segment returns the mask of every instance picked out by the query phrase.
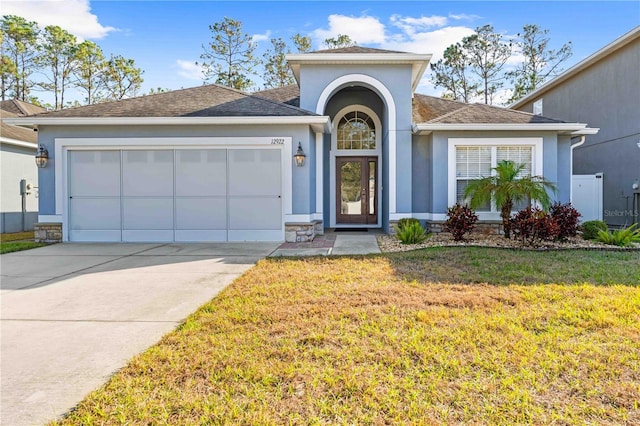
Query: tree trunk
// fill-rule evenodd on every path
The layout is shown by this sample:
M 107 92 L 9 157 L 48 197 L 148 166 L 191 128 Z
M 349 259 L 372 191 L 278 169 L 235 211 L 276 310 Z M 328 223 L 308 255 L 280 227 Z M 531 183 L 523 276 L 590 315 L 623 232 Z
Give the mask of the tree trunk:
M 505 238 L 510 239 L 510 218 L 511 212 L 513 205 L 512 201 L 509 201 L 502 205 L 501 210 L 501 214 L 503 225 L 503 229 Z

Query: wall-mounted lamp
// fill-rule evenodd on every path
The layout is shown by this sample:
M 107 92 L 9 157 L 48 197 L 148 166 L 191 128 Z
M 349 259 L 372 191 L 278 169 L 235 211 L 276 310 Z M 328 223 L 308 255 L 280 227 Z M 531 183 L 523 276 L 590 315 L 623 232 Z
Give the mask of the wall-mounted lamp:
M 640 186 L 639 184 L 639 180 L 635 180 L 633 184 L 632 185 L 632 189 L 637 191 L 638 190 Z
M 297 167 L 301 167 L 304 165 L 305 161 L 306 155 L 305 155 L 300 142 L 299 142 L 296 154 L 294 156 L 296 164 Z
M 35 157 L 35 161 L 38 168 L 44 168 L 47 166 L 49 155 L 47 149 L 43 146 L 45 145 L 40 144 L 38 150 L 38 151 Z

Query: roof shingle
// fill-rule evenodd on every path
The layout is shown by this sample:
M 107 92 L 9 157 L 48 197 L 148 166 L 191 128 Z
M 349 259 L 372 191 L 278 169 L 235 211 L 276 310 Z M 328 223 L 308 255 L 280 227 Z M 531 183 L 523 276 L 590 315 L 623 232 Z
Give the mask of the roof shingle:
M 226 87 L 218 85 L 206 85 L 192 88 L 184 89 L 127 99 L 49 112 L 39 115 L 43 117 L 227 117 L 250 116 L 311 116 L 315 114 L 288 104 L 265 98 L 248 94 Z
M 405 52 L 389 50 L 373 48 L 358 46 L 351 46 L 347 47 L 332 49 L 324 49 L 311 52 L 309 53 L 344 53 L 348 54 L 359 53 L 408 53 Z

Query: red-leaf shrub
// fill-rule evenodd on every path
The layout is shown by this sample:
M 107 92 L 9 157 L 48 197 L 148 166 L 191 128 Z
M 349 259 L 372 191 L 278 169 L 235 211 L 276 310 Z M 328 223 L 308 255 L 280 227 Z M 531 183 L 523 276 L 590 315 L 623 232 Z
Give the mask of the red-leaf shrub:
M 571 203 L 562 204 L 558 203 L 554 203 L 550 208 L 549 212 L 551 217 L 559 227 L 556 239 L 560 241 L 565 241 L 570 237 L 575 237 L 577 234 L 579 219 L 581 215 L 576 209 L 572 207 Z
M 543 241 L 552 241 L 556 239 L 559 233 L 559 227 L 552 217 L 544 211 L 538 208 L 533 208 L 529 207 L 520 211 L 510 219 L 512 232 L 515 239 L 520 239 L 523 245 L 532 246 L 537 246 Z
M 455 241 L 460 241 L 464 240 L 464 235 L 470 232 L 474 229 L 475 225 L 478 220 L 478 217 L 473 210 L 466 206 L 457 204 L 448 209 L 446 222 L 444 224 L 444 229 L 452 234 Z

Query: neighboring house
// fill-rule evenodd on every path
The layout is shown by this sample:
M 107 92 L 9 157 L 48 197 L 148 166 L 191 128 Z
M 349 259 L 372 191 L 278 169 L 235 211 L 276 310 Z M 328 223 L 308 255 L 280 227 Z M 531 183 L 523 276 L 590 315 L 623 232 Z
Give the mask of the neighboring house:
M 381 228 L 386 231 L 401 218 L 413 217 L 435 225 L 445 220 L 447 208 L 460 200 L 467 181 L 489 174 L 498 160 L 509 159 L 526 164 L 527 171 L 557 183 L 556 200 L 569 201 L 571 137 L 594 131 L 583 124 L 566 122 L 486 105 L 472 105 L 414 94 L 431 56 L 359 47 L 353 47 L 287 56 L 298 85 L 248 94 L 216 85 L 203 86 L 9 120 L 13 124 L 38 127 L 39 142 L 49 150 L 49 167 L 40 170 L 40 221 L 61 225 L 63 241 L 166 241 L 309 240 L 326 228 Z M 482 220 L 499 220 L 499 210 L 489 205 L 479 215 Z M 304 165 L 298 166 L 294 157 L 300 147 L 306 157 Z
M 33 130 L 6 124 L 2 121 L 0 131 L 0 233 L 20 232 L 26 230 L 33 230 L 33 226 L 38 217 L 38 201 L 36 197 L 38 182 L 38 173 L 34 159 L 37 149 L 37 135 Z M 0 118 L 15 118 L 45 112 L 44 108 L 17 100 L 6 100 L 0 102 Z M 23 213 L 23 202 L 20 190 L 20 183 L 23 179 L 33 187 L 25 200 L 25 209 Z
M 574 150 L 573 175 L 586 175 L 603 174 L 602 218 L 610 225 L 622 226 L 630 224 L 634 219 L 633 201 L 640 196 L 637 187 L 640 182 L 640 26 L 629 32 L 593 54 L 517 102 L 511 107 L 519 110 L 539 113 L 569 121 L 587 122 L 601 130 L 596 134 L 587 136 L 584 144 Z

